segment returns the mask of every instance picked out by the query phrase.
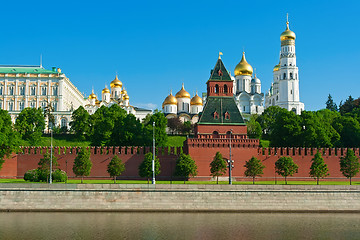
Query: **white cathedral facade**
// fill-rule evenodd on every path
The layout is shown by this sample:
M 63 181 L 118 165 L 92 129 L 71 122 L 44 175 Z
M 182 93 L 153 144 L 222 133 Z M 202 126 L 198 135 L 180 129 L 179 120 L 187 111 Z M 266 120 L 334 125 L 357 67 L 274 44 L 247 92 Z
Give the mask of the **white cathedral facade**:
M 300 102 L 299 91 L 299 79 L 298 68 L 296 63 L 296 59 L 295 42 L 296 36 L 294 32 L 289 29 L 289 23 L 287 20 L 286 25 L 286 29 L 280 36 L 281 46 L 280 59 L 279 64 L 276 65 L 273 70 L 273 81 L 270 90 L 266 93 L 265 102 L 265 107 L 274 106 L 278 106 L 284 108 L 297 114 L 301 114 L 304 109 L 304 103 Z

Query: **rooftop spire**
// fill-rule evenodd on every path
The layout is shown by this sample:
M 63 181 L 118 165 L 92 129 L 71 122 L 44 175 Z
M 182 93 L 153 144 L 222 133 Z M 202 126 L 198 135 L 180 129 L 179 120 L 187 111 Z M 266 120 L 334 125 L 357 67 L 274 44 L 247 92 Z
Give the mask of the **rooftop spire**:
M 223 53 L 221 52 L 219 52 L 219 56 L 218 59 L 221 59 L 221 55 L 223 55 Z
M 289 23 L 288 16 L 288 12 L 287 15 L 287 19 L 286 23 L 287 25 L 287 29 L 289 29 Z

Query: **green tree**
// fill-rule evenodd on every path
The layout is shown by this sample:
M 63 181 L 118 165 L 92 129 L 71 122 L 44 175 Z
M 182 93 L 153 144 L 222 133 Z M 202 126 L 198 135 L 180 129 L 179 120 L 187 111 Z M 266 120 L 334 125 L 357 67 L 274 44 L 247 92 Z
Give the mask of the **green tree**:
M 167 125 L 169 129 L 172 134 L 178 134 L 178 133 L 181 129 L 182 124 L 181 120 L 177 117 L 172 118 L 168 119 Z
M 274 125 L 276 120 L 281 113 L 287 112 L 287 110 L 279 107 L 277 106 L 271 106 L 267 108 L 266 108 L 264 112 L 255 120 L 260 123 L 263 132 L 262 137 L 262 138 L 267 140 L 271 140 L 271 136 L 274 129 Z
M 197 166 L 195 162 L 190 156 L 183 153 L 182 152 L 176 162 L 175 176 L 179 176 L 184 178 L 184 185 L 185 183 L 185 182 L 190 176 L 195 177 L 197 174 Z
M 340 144 L 338 144 L 342 147 L 359 147 L 360 139 L 360 125 L 358 121 L 352 117 L 347 115 L 345 116 L 341 116 L 334 120 L 333 126 L 340 135 Z
M 279 147 L 283 146 L 294 147 L 298 147 L 302 145 L 301 140 L 301 131 L 302 129 L 300 117 L 293 112 L 288 110 L 284 109 L 286 111 L 279 111 L 272 126 L 272 129 L 270 135 L 271 146 Z
M 132 114 L 127 114 L 126 116 L 122 117 L 123 116 L 119 117 L 115 120 L 115 123 L 113 132 L 111 136 L 111 141 L 113 145 L 122 146 L 139 146 L 143 145 L 143 124 Z
M 73 131 L 75 136 L 78 140 L 84 140 L 90 135 L 91 131 L 91 123 L 90 114 L 85 110 L 83 106 L 80 106 L 79 108 L 75 110 L 72 114 L 72 120 L 70 123 L 71 131 Z
M 120 176 L 125 170 L 125 165 L 120 158 L 116 155 L 114 155 L 114 156 L 111 160 L 107 167 L 107 172 L 108 172 L 110 176 L 114 178 L 114 183 L 116 183 L 116 176 Z
M 144 120 L 144 135 L 145 137 L 144 142 L 145 146 L 150 146 L 152 145 L 153 133 L 153 122 L 155 122 L 155 137 L 156 145 L 161 147 L 166 146 L 167 140 L 167 135 L 166 131 L 167 123 L 167 119 L 163 113 L 159 111 L 155 110 L 154 114 L 150 115 L 147 116 Z
M 29 140 L 32 145 L 36 145 L 40 139 L 41 136 L 45 128 L 45 121 L 42 109 L 41 108 L 35 109 L 37 108 L 25 108 L 25 109 L 21 111 L 15 123 L 15 128 L 20 134 L 24 140 Z
M 210 164 L 210 168 L 211 176 L 216 177 L 217 183 L 218 185 L 218 177 L 223 175 L 225 174 L 227 170 L 227 166 L 226 162 L 223 158 L 221 153 L 219 152 L 218 151 L 213 159 L 213 160 Z
M 262 134 L 262 129 L 260 124 L 257 120 L 256 122 L 257 115 L 251 115 L 250 119 L 247 123 L 247 133 L 249 138 L 256 139 L 260 139 L 260 138 Z
M 284 177 L 285 179 L 285 184 L 287 184 L 287 177 L 290 176 L 291 176 L 298 171 L 298 166 L 294 163 L 292 158 L 290 157 L 280 157 L 275 163 L 275 167 L 276 173 Z
M 328 129 L 333 127 L 329 124 L 325 124 L 321 122 L 321 118 L 316 112 L 306 111 L 302 111 L 300 118 L 300 122 L 301 120 L 300 126 L 302 126 L 301 135 L 301 146 L 308 147 L 333 147 L 332 140 L 332 132 Z
M 74 160 L 73 171 L 76 176 L 81 176 L 81 183 L 83 183 L 83 177 L 85 176 L 89 176 L 91 171 L 92 165 L 92 163 L 90 157 L 90 152 L 88 149 L 84 148 L 82 148 L 78 153 L 75 159 Z
M 153 174 L 152 167 L 153 154 L 150 152 L 146 154 L 145 154 L 143 162 L 139 165 L 139 173 L 140 177 L 146 177 L 149 185 L 149 179 L 152 178 Z M 155 175 L 156 177 L 159 173 L 160 175 L 160 164 L 159 159 L 156 155 L 155 158 L 155 163 L 154 161 L 155 167 Z
M 249 161 L 246 161 L 244 166 L 246 169 L 244 173 L 246 177 L 252 177 L 253 179 L 253 184 L 255 184 L 255 178 L 256 176 L 260 176 L 263 174 L 263 170 L 265 167 L 266 166 L 262 164 L 261 160 L 257 159 L 256 157 L 252 157 Z
M 354 103 L 354 98 L 350 95 L 343 104 L 341 101 L 339 108 L 339 112 L 340 110 L 341 115 L 345 115 L 347 113 L 351 113 L 355 106 Z
M 184 134 L 188 135 L 192 132 L 193 128 L 193 126 L 191 122 L 190 121 L 186 121 L 182 124 L 181 129 L 182 134 Z
M 19 143 L 20 138 L 18 133 L 13 129 L 13 125 L 11 121 L 11 118 L 7 111 L 0 109 L 0 169 L 2 168 L 2 164 L 5 162 L 4 157 L 6 157 L 10 156 L 10 154 L 18 149 Z
M 312 163 L 310 169 L 310 176 L 316 179 L 317 181 L 317 185 L 319 185 L 319 179 L 322 178 L 323 178 L 329 175 L 328 170 L 327 164 L 325 164 L 324 160 L 322 157 L 320 152 L 318 151 L 312 159 Z
M 334 102 L 331 95 L 329 93 L 328 98 L 328 100 L 326 102 L 326 109 L 329 109 L 331 111 L 338 111 L 338 109 L 336 103 L 334 103 Z
M 359 160 L 355 155 L 354 151 L 351 149 L 347 149 L 346 156 L 344 157 L 340 157 L 340 170 L 344 176 L 350 179 L 350 186 L 352 183 L 352 177 L 355 177 L 356 175 L 359 171 L 360 165 Z

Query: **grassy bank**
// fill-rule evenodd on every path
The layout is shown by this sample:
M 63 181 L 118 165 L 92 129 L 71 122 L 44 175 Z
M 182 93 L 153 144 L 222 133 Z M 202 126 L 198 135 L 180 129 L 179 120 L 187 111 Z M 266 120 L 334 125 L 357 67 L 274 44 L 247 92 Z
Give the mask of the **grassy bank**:
M 77 146 L 80 147 L 86 147 L 91 146 L 91 142 L 89 141 L 80 141 L 74 138 L 74 135 L 69 134 L 66 134 L 62 135 L 54 135 L 52 140 L 53 142 L 53 146 L 75 147 Z M 168 139 L 167 146 L 172 147 L 182 147 L 183 143 L 186 139 L 186 137 L 184 136 L 168 136 Z M 46 146 L 50 146 L 51 144 L 50 142 L 51 140 L 49 136 L 42 136 L 39 140 L 39 142 L 35 145 L 41 147 Z M 28 142 L 29 141 L 21 140 L 19 145 L 22 146 L 34 146 Z

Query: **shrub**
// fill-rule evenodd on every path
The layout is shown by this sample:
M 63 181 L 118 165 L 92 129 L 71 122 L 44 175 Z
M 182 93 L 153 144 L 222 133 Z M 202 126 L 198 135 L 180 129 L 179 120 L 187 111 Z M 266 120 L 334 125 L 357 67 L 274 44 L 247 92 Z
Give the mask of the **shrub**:
M 31 169 L 33 170 L 28 170 L 24 175 L 24 180 L 26 181 L 35 182 L 39 182 L 38 169 Z
M 52 176 L 53 182 L 66 182 L 68 178 L 66 172 L 62 170 L 58 169 L 57 168 L 54 172 L 53 170 Z

